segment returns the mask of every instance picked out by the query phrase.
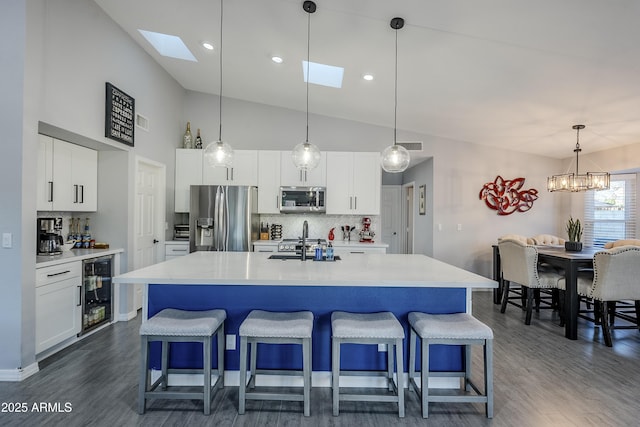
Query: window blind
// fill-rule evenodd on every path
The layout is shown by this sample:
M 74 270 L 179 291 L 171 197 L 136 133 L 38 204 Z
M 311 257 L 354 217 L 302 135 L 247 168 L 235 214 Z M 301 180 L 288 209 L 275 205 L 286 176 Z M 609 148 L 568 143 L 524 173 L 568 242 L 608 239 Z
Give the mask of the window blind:
M 611 175 L 610 190 L 585 192 L 585 205 L 583 242 L 588 246 L 602 247 L 606 242 L 624 239 L 636 239 L 636 222 L 637 174 L 631 174 Z

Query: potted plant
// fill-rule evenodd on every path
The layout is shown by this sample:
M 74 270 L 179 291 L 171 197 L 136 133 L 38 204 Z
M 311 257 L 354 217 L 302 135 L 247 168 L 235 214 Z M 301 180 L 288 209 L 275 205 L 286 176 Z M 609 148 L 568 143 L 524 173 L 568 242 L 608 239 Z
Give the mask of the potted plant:
M 583 230 L 579 219 L 574 220 L 571 216 L 567 223 L 566 228 L 569 240 L 565 242 L 565 249 L 568 251 L 573 251 L 578 252 L 582 250 L 582 244 L 581 239 Z

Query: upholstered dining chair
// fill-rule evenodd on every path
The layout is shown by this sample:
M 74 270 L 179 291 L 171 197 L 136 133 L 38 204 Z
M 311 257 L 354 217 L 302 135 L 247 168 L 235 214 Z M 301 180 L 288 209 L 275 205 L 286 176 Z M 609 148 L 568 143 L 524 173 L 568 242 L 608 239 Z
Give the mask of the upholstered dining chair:
M 503 298 L 500 312 L 504 314 L 509 299 L 510 283 L 513 282 L 520 285 L 523 293 L 527 297 L 524 301 L 526 313 L 525 324 L 530 325 L 532 315 L 534 290 L 545 289 L 560 289 L 559 306 L 560 315 L 562 320 L 565 283 L 564 276 L 554 271 L 538 271 L 538 251 L 535 246 L 524 244 L 520 240 L 510 239 L 502 239 L 498 244 L 501 262 L 503 289 Z
M 610 249 L 615 247 L 624 246 L 640 246 L 640 240 L 638 239 L 622 239 L 624 240 L 619 240 L 605 243 L 604 248 L 605 249 Z
M 565 239 L 553 235 L 547 234 L 540 234 L 531 238 L 535 245 L 564 245 Z
M 525 236 L 517 234 L 507 234 L 498 238 L 498 243 L 502 240 L 517 240 L 525 244 L 527 244 L 531 245 L 535 244 L 534 240 Z
M 594 272 L 592 281 L 589 277 L 578 276 L 578 293 L 599 302 L 595 307 L 600 310 L 596 315 L 596 319 L 600 319 L 604 340 L 607 347 L 612 347 L 611 329 L 621 329 L 640 328 L 639 316 L 640 312 L 640 246 L 621 246 L 600 251 L 594 253 Z M 635 302 L 635 326 L 611 326 L 612 320 L 607 321 L 609 312 L 614 308 L 610 305 L 622 300 L 630 300 Z

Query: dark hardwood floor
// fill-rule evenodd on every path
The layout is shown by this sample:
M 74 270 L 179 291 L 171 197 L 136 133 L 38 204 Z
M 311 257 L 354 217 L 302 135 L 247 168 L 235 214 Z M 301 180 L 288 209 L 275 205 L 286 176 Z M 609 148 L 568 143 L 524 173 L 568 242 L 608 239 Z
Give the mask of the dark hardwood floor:
M 492 304 L 490 292 L 474 293 L 474 315 L 493 328 L 495 335 L 494 371 L 495 395 L 495 412 L 493 421 L 485 418 L 483 405 L 431 403 L 430 418 L 425 421 L 420 416 L 419 402 L 415 394 L 407 391 L 406 419 L 399 419 L 393 404 L 343 402 L 340 417 L 332 417 L 330 388 L 315 388 L 312 392 L 312 416 L 303 418 L 300 402 L 248 402 L 246 415 L 237 415 L 237 387 L 227 387 L 215 397 L 211 416 L 203 416 L 201 403 L 190 401 L 154 401 L 143 417 L 136 413 L 139 345 L 139 318 L 128 323 L 120 322 L 95 334 L 40 363 L 40 372 L 20 383 L 0 383 L 0 400 L 5 410 L 10 403 L 28 403 L 28 413 L 0 413 L 0 426 L 185 426 L 209 425 L 214 426 L 379 426 L 402 425 L 473 426 L 626 426 L 640 424 L 639 386 L 640 382 L 640 333 L 636 330 L 619 330 L 614 332 L 614 348 L 604 346 L 599 329 L 581 319 L 579 341 L 570 341 L 564 338 L 563 329 L 557 325 L 557 315 L 548 310 L 535 314 L 531 326 L 524 326 L 522 310 L 510 305 L 505 314 L 499 314 L 499 307 Z M 33 412 L 33 405 L 42 402 L 54 407 L 58 402 L 61 412 Z M 480 380 L 480 349 L 474 352 L 475 377 Z

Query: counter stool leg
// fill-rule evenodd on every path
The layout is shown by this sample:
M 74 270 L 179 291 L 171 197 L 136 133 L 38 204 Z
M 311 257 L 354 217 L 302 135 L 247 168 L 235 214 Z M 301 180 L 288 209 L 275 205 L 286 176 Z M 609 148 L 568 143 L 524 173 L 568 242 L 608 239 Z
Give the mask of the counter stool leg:
M 340 360 L 340 343 L 337 338 L 332 338 L 332 380 L 333 412 L 333 416 L 339 416 L 339 382 Z
M 204 388 L 203 392 L 204 404 L 204 415 L 210 415 L 211 409 L 211 368 L 212 364 L 211 357 L 211 347 L 212 343 L 210 335 L 203 340 L 203 364 Z
M 241 335 L 240 340 L 240 362 L 239 395 L 239 401 L 238 414 L 245 414 L 246 387 L 247 365 L 247 338 Z
M 472 349 L 471 345 L 465 345 L 465 368 L 464 389 L 467 391 L 471 391 L 473 390 L 470 383 L 471 381 L 471 368 L 472 370 L 471 353 Z
M 145 410 L 145 393 L 148 387 L 148 364 L 149 360 L 148 355 L 148 340 L 146 336 L 141 336 L 141 350 L 140 365 L 139 386 L 138 409 L 138 414 L 144 414 Z
M 394 392 L 394 380 L 393 376 L 394 372 L 394 349 L 392 344 L 386 344 L 387 350 L 387 383 L 389 392 Z
M 225 349 L 225 334 L 224 321 L 217 333 L 217 367 L 218 375 L 220 379 L 220 388 L 224 388 L 224 363 L 225 357 L 224 359 Z
M 484 347 L 484 360 L 485 382 L 485 393 L 487 397 L 486 411 L 488 418 L 493 418 L 493 411 L 494 407 L 493 392 L 493 339 L 486 339 Z
M 428 340 L 423 338 L 421 348 L 421 394 L 422 418 L 428 418 L 428 407 L 429 391 L 428 387 L 429 373 L 429 344 Z
M 304 416 L 310 416 L 310 402 L 311 380 L 311 338 L 304 338 L 302 343 L 303 347 L 303 384 L 304 388 L 303 392 L 304 406 Z
M 257 360 L 258 344 L 257 340 L 249 343 L 250 362 L 249 381 L 249 388 L 254 389 L 257 378 L 256 374 L 257 370 Z
M 417 337 L 414 330 L 410 325 L 409 352 L 409 382 L 408 386 L 410 391 L 415 391 L 412 379 L 415 378 L 415 369 L 416 349 L 416 345 Z
M 395 345 L 396 360 L 397 374 L 397 387 L 398 399 L 399 417 L 401 418 L 405 417 L 404 389 L 404 384 L 403 347 L 403 339 L 397 339 Z
M 162 386 L 162 390 L 166 390 L 168 386 L 168 364 L 169 342 L 166 340 L 161 340 L 161 344 L 162 348 L 161 353 L 161 373 L 162 377 L 161 382 Z

